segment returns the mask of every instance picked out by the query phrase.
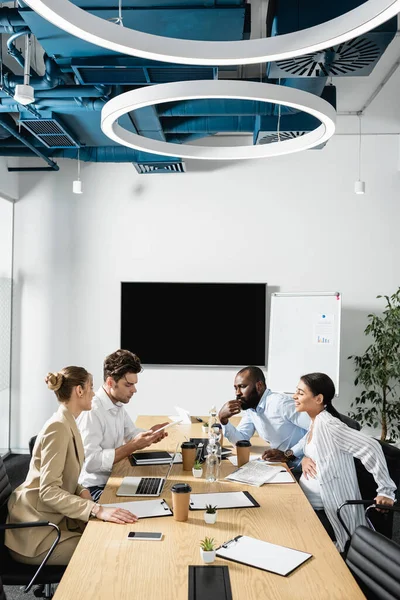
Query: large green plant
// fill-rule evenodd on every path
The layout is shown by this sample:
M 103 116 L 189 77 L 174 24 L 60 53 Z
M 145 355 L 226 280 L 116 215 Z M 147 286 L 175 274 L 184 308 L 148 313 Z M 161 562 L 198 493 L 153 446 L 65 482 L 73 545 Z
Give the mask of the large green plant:
M 348 356 L 354 361 L 356 374 L 355 385 L 360 385 L 364 388 L 359 396 L 352 402 L 351 407 L 355 409 L 350 415 L 362 424 L 375 427 L 382 426 L 381 441 L 388 439 L 395 442 L 400 436 L 400 289 L 391 296 L 377 296 L 377 298 L 385 298 L 386 305 L 382 315 L 368 314 L 369 323 L 363 332 L 372 339 L 370 344 L 362 356 Z

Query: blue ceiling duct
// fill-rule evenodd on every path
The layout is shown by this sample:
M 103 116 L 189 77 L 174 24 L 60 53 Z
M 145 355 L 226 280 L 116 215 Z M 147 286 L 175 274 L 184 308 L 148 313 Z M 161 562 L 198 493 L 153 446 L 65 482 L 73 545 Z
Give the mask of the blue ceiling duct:
M 8 127 L 0 127 L 0 155 L 40 155 L 48 160 L 59 157 L 76 158 L 78 146 L 82 160 L 135 163 L 140 173 L 183 172 L 182 161 L 133 151 L 117 145 L 103 134 L 100 127 L 100 111 L 109 98 L 137 87 L 184 80 L 218 79 L 221 75 L 221 68 L 171 64 L 124 56 L 81 40 L 59 29 L 28 8 L 23 6 L 16 9 L 0 8 L 0 33 L 11 35 L 32 32 L 44 49 L 45 74 L 40 76 L 31 71 L 31 84 L 35 90 L 35 103 L 24 108 L 13 99 L 15 86 L 24 82 L 23 78 L 5 68 L 4 85 L 0 95 L 0 119 L 7 118 L 7 113 L 19 113 L 24 132 L 20 139 L 14 136 L 15 121 L 7 121 Z M 247 133 L 253 136 L 254 144 L 270 143 L 277 138 L 278 108 L 275 104 L 238 100 L 211 99 L 174 102 L 133 111 L 119 120 L 122 126 L 129 130 L 152 138 L 180 144 L 219 133 Z M 150 33 L 173 37 L 210 41 L 248 39 L 250 35 L 250 4 L 243 0 L 160 0 L 123 0 L 123 25 Z M 369 74 L 394 35 L 397 19 L 392 20 L 358 39 L 314 55 L 269 64 L 264 81 L 305 90 L 324 98 L 336 108 L 336 89 L 326 83 L 329 76 Z M 276 35 L 312 26 L 337 16 L 361 4 L 361 0 L 338 0 L 334 3 L 323 3 L 319 0 L 268 0 L 267 35 Z M 318 126 L 318 121 L 306 114 L 287 107 L 281 107 L 279 139 L 297 136 Z M 118 17 L 118 3 L 114 0 L 73 0 L 75 4 L 103 18 Z M 224 66 L 222 76 L 236 78 L 239 69 Z M 22 65 L 25 59 L 10 40 L 9 45 L 17 61 Z

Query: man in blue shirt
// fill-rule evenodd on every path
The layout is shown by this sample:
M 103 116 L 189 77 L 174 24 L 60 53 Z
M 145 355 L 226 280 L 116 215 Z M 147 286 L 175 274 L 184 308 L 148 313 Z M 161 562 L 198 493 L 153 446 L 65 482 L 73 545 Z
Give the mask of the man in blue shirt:
M 236 400 L 227 401 L 222 407 L 219 413 L 219 418 L 224 430 L 224 434 L 232 444 L 244 439 L 248 440 L 257 432 L 261 438 L 270 443 L 271 448 L 265 451 L 262 456 L 263 460 L 282 462 L 289 462 L 297 469 L 303 456 L 304 438 L 310 426 L 310 418 L 304 413 L 296 412 L 294 401 L 291 397 L 285 394 L 271 392 L 266 385 L 264 373 L 259 367 L 249 366 L 240 370 L 235 377 L 234 386 L 236 394 Z M 230 417 L 239 414 L 242 410 L 246 413 L 236 429 L 229 421 Z

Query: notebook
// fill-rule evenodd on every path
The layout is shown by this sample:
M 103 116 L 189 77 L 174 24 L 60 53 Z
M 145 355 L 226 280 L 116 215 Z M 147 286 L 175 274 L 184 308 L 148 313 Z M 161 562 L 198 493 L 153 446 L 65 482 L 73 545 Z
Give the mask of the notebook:
M 124 477 L 120 486 L 116 494 L 118 496 L 132 497 L 141 496 L 160 496 L 164 488 L 173 466 L 176 454 L 176 451 L 171 457 L 168 471 L 165 477 Z
M 288 575 L 313 556 L 311 554 L 301 551 L 274 544 L 247 536 L 240 535 L 225 543 L 216 551 L 216 555 L 222 558 L 274 573 L 284 576 Z
M 166 451 L 147 451 L 145 452 L 138 452 L 133 454 L 129 456 L 129 460 L 132 466 L 139 466 L 150 465 L 165 464 L 169 465 L 171 460 L 172 454 Z M 176 453 L 174 464 L 182 463 L 182 457 L 181 453 Z

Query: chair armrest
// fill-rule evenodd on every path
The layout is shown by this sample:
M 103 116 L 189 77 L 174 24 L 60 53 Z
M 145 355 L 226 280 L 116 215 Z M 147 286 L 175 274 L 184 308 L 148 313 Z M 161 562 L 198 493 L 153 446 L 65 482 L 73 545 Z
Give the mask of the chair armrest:
M 369 500 L 348 500 L 343 503 L 337 510 L 337 516 L 342 526 L 345 530 L 348 536 L 351 537 L 351 535 L 340 514 L 341 509 L 345 506 L 354 505 L 362 505 L 367 506 L 365 513 L 367 519 L 372 529 L 372 525 L 368 519 L 367 514 L 370 509 L 377 509 L 381 508 L 386 511 L 400 512 L 400 507 L 394 505 L 392 506 L 376 504 L 374 498 Z
M 36 579 L 46 564 L 53 552 L 61 537 L 61 532 L 58 526 L 53 523 L 45 521 L 38 521 L 34 522 L 14 523 L 0 524 L 0 530 L 15 529 L 38 527 L 51 527 L 55 530 L 57 534 L 55 539 L 46 555 L 28 585 L 24 589 L 24 593 L 28 592 L 32 587 Z

